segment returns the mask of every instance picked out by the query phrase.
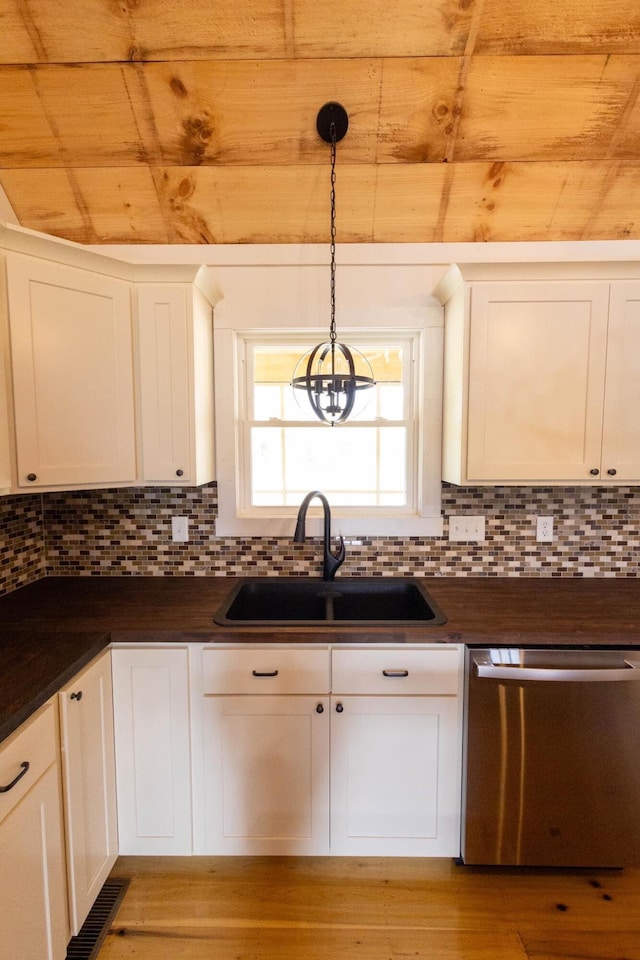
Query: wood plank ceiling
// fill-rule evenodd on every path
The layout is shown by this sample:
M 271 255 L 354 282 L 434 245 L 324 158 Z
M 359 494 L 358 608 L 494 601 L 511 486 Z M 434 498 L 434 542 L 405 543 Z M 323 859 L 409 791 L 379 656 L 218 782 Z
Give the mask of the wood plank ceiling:
M 79 242 L 212 243 L 323 242 L 328 238 L 329 148 L 316 136 L 315 123 L 318 108 L 331 99 L 343 103 L 350 116 L 349 132 L 337 149 L 338 242 L 512 241 L 640 238 L 640 2 L 634 0 L 191 0 L 0 0 L 0 182 L 22 225 Z

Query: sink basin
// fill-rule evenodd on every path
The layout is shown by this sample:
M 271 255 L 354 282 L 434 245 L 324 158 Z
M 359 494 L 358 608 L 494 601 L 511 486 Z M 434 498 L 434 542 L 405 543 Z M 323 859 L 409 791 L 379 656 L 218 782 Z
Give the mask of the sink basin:
M 240 580 L 214 616 L 214 622 L 221 625 L 293 625 L 310 626 L 334 623 L 352 624 L 440 625 L 446 622 L 446 618 L 428 594 L 420 581 L 408 578 L 340 578 L 329 582 L 316 578 L 266 577 Z

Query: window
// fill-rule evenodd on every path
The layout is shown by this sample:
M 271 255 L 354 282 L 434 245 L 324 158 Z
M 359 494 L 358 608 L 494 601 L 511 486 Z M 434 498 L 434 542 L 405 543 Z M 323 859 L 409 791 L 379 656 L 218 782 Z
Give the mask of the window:
M 320 489 L 331 503 L 334 536 L 437 536 L 442 534 L 440 507 L 440 455 L 442 363 L 442 313 L 439 306 L 429 309 L 425 293 L 418 311 L 413 291 L 403 292 L 411 308 L 401 310 L 412 320 L 407 326 L 397 323 L 399 309 L 380 306 L 380 270 L 372 280 L 377 299 L 374 310 L 357 305 L 358 318 L 339 325 L 338 338 L 361 351 L 371 363 L 376 383 L 367 407 L 343 424 L 331 426 L 321 422 L 294 398 L 290 383 L 297 362 L 308 349 L 326 338 L 326 330 L 269 302 L 262 301 L 256 289 L 248 286 L 237 293 L 238 306 L 229 298 L 214 313 L 217 465 L 219 512 L 215 533 L 220 536 L 291 536 L 298 506 L 309 490 Z M 308 527 L 310 534 L 320 531 L 320 520 Z M 269 272 L 271 302 L 275 288 Z M 278 329 L 268 313 L 280 320 Z
M 291 375 L 307 344 L 245 341 L 245 411 L 243 434 L 244 486 L 242 500 L 247 513 L 264 507 L 297 506 L 310 489 L 320 488 L 334 507 L 355 507 L 375 511 L 379 508 L 398 508 L 404 510 L 413 497 L 412 483 L 415 437 L 411 382 L 411 341 L 390 342 L 355 342 L 352 337 L 350 342 L 362 352 L 374 370 L 377 385 L 363 395 L 367 405 L 344 424 L 332 427 L 320 422 L 306 405 L 299 403 L 290 386 Z

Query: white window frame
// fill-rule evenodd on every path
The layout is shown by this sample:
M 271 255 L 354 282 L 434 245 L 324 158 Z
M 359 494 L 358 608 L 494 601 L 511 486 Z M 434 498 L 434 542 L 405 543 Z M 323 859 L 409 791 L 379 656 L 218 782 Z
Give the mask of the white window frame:
M 415 343 L 414 396 L 411 401 L 420 409 L 419 433 L 414 442 L 416 461 L 414 477 L 417 487 L 414 507 L 411 512 L 397 508 L 362 509 L 332 506 L 332 533 L 350 538 L 362 536 L 442 536 L 441 481 L 443 316 L 440 306 L 423 290 L 421 309 L 416 309 L 415 299 L 408 295 L 409 308 L 397 303 L 380 303 L 373 309 L 346 305 L 347 322 L 339 323 L 338 338 L 346 342 L 389 334 L 389 340 L 410 339 Z M 218 508 L 216 535 L 220 537 L 292 536 L 297 507 L 248 508 L 244 505 L 243 414 L 245 403 L 244 363 L 246 341 L 292 340 L 302 333 L 301 352 L 326 338 L 327 330 L 318 324 L 318 306 L 299 311 L 282 308 L 257 296 L 256 305 L 249 313 L 240 296 L 232 292 L 217 304 L 214 314 L 215 387 Z M 300 286 L 315 286 L 325 280 L 325 270 L 299 280 L 300 267 L 287 269 L 296 271 L 296 294 L 291 301 L 300 303 Z M 308 533 L 317 536 L 321 531 L 321 518 L 310 511 Z M 268 287 L 271 294 L 278 286 L 271 267 Z M 354 277 L 354 284 L 361 289 L 362 277 Z M 388 267 L 390 271 L 402 271 L 403 267 Z M 291 275 L 285 272 L 280 280 Z

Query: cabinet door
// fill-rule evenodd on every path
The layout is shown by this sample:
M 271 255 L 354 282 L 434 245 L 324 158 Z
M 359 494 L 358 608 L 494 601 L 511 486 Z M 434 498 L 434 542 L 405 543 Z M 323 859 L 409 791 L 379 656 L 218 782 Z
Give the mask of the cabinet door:
M 640 408 L 640 283 L 630 281 L 613 283 L 611 288 L 607 358 L 602 463 L 602 478 L 616 482 L 640 482 L 640 420 L 637 413 Z
M 73 680 L 60 694 L 60 708 L 67 849 L 67 865 L 72 933 L 77 935 L 116 859 L 118 854 L 115 791 L 115 770 L 113 728 L 113 710 L 110 653 L 106 653 Z
M 16 255 L 8 258 L 8 284 L 19 487 L 118 483 L 135 480 L 135 449 L 130 290 L 126 282 L 75 268 Z
M 137 288 L 137 333 L 141 436 L 142 480 L 175 484 L 200 484 L 214 480 L 213 363 L 213 348 L 211 307 L 199 291 L 189 284 L 139 284 Z
M 329 761 L 329 697 L 283 696 L 206 697 L 203 710 L 203 781 L 204 803 L 203 848 L 197 853 L 218 854 L 323 855 L 329 851 Z
M 191 420 L 189 412 L 189 378 L 190 358 L 186 290 L 185 285 L 154 284 L 139 286 L 137 292 L 138 314 L 137 319 L 142 467 L 142 479 L 151 482 L 191 482 Z
M 467 467 L 467 481 L 592 481 L 592 470 L 600 470 L 608 312 L 609 283 L 577 281 L 564 282 L 481 283 L 472 287 L 469 345 Z
M 191 853 L 191 795 L 188 663 L 187 649 L 141 649 L 113 649 L 112 655 L 119 847 L 121 854 L 186 855 Z
M 68 937 L 66 890 L 58 768 L 56 763 L 47 770 L 0 824 L 0 939 L 2 956 L 22 960 L 65 960 Z
M 460 728 L 457 697 L 364 697 L 332 698 L 331 723 L 331 852 L 338 855 L 407 856 L 457 856 L 460 848 Z

